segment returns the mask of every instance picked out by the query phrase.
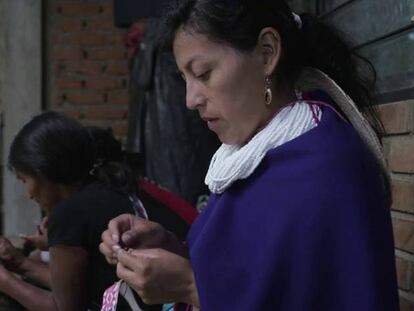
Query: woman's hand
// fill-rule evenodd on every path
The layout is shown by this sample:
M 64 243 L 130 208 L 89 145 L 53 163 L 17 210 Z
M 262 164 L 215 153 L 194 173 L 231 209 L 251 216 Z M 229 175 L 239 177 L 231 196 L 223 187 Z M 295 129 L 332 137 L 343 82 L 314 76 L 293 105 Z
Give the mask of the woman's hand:
M 1 290 L 2 286 L 7 285 L 10 278 L 14 276 L 13 275 L 10 271 L 9 272 L 3 264 L 0 264 L 0 288 Z
M 199 307 L 199 301 L 193 272 L 190 263 L 188 259 L 162 249 L 147 249 L 143 250 L 132 250 L 128 252 L 123 250 L 118 250 L 117 276 L 128 283 L 139 295 L 146 304 L 158 304 L 172 302 L 183 302 L 194 306 Z
M 47 228 L 48 219 L 49 218 L 45 217 L 44 216 L 41 223 L 38 227 L 38 229 L 36 233 L 29 235 L 27 235 L 21 234 L 20 237 L 32 245 L 36 248 L 44 251 L 48 250 Z
M 164 229 L 160 224 L 153 222 L 128 214 L 124 214 L 117 217 L 110 221 L 108 228 L 102 235 L 102 242 L 100 245 L 100 250 L 105 256 L 108 262 L 115 265 L 117 262 L 117 253 L 119 249 L 140 249 L 161 248 L 182 256 L 187 257 L 187 248 L 170 232 Z
M 20 267 L 22 264 L 26 259 L 22 251 L 14 247 L 8 239 L 3 237 L 0 237 L 0 259 L 7 269 L 8 269 L 14 272 L 18 272 Z

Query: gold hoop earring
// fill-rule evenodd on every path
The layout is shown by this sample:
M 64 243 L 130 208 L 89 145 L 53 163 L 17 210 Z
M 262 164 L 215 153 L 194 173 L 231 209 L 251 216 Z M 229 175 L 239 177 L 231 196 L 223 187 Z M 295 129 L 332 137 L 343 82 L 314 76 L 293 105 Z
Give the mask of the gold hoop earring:
M 269 77 L 266 77 L 265 80 L 265 88 L 264 97 L 265 103 L 268 107 L 270 105 L 272 101 L 272 97 L 271 82 Z

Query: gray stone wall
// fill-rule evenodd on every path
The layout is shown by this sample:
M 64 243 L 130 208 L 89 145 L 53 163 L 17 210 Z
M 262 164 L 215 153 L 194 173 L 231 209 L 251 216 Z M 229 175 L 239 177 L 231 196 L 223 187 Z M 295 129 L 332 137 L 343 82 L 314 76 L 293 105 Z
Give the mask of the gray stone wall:
M 42 80 L 41 71 L 41 4 L 42 0 L 0 0 L 0 98 L 2 117 L 2 126 L 1 130 L 2 136 L 1 148 L 2 184 L 2 225 L 4 234 L 11 235 L 26 232 L 32 232 L 40 219 L 40 213 L 39 208 L 29 201 L 22 184 L 5 168 L 10 144 L 14 136 L 21 126 L 32 116 L 41 110 L 41 84 Z

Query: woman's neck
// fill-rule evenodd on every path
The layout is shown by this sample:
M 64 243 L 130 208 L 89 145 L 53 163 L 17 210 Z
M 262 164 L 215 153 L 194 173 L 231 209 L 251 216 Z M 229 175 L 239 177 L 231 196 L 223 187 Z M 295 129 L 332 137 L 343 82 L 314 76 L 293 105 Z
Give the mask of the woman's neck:
M 64 185 L 60 185 L 60 195 L 62 199 L 67 199 L 72 196 L 75 192 L 79 191 L 80 187 L 80 184 L 78 183 L 72 183 L 74 184 Z
M 288 105 L 297 101 L 298 99 L 296 93 L 293 87 L 292 88 L 288 88 L 285 92 L 276 93 L 277 97 L 275 95 L 272 101 L 271 105 L 269 105 L 268 110 L 264 119 L 260 124 L 258 128 L 252 137 L 255 135 L 268 125 L 271 120 L 278 114 L 278 112 Z

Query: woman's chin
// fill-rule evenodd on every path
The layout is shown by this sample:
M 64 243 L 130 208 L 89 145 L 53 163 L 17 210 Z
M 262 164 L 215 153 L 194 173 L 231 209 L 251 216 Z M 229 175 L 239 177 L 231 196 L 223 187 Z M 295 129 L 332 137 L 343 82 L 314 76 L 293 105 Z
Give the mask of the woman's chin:
M 246 142 L 248 140 L 240 137 L 230 137 L 223 135 L 221 135 L 217 134 L 219 139 L 223 144 L 228 145 L 244 145 Z

